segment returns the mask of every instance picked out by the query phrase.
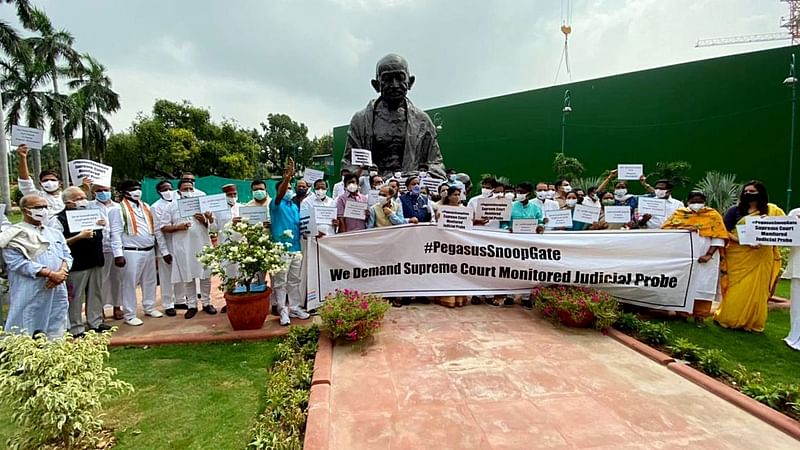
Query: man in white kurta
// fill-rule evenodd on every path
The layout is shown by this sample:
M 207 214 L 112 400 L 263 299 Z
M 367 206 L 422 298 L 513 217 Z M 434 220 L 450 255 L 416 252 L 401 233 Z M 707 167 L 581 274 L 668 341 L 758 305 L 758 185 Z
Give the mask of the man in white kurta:
M 172 243 L 172 275 L 173 287 L 176 297 L 186 297 L 188 309 L 184 316 L 187 320 L 193 318 L 198 312 L 197 303 L 198 297 L 203 306 L 203 311 L 209 314 L 217 314 L 216 310 L 211 303 L 211 289 L 210 270 L 206 269 L 199 260 L 197 256 L 206 246 L 212 246 L 209 234 L 209 225 L 214 222 L 212 213 L 199 213 L 186 217 L 182 217 L 179 205 L 179 199 L 171 203 L 169 207 L 170 220 L 169 224 L 163 225 L 161 231 L 171 235 Z M 182 199 L 196 197 L 193 183 L 187 180 L 180 180 L 178 188 L 179 195 Z M 195 279 L 199 280 L 199 293 L 196 288 Z
M 188 309 L 185 296 L 176 296 L 172 279 L 172 234 L 162 232 L 162 226 L 169 224 L 171 220 L 169 208 L 178 196 L 168 180 L 163 180 L 157 184 L 156 189 L 160 197 L 151 207 L 156 225 L 155 229 L 156 243 L 156 255 L 161 298 L 161 303 L 167 316 L 174 317 L 177 309 Z
M 110 187 L 93 185 L 92 189 L 96 200 L 90 202 L 90 207 L 103 210 L 107 220 L 102 232 L 103 236 L 103 242 L 104 264 L 98 277 L 94 277 L 94 285 L 92 290 L 96 298 L 92 301 L 98 302 L 102 305 L 114 305 L 114 318 L 118 320 L 123 318 L 121 294 L 121 270 L 114 263 L 114 254 L 122 254 L 122 240 L 121 236 L 123 227 L 120 205 L 112 200 Z
M 24 220 L 20 223 L 6 228 L 0 235 L 0 244 L 7 267 L 10 293 L 10 307 L 5 329 L 9 331 L 28 334 L 44 333 L 51 339 L 61 338 L 64 334 L 67 319 L 68 301 L 66 281 L 72 262 L 72 257 L 63 235 L 59 232 L 43 225 L 47 217 L 47 201 L 36 194 L 24 196 L 20 202 Z
M 41 191 L 37 189 L 29 173 L 27 161 L 27 157 L 29 150 L 25 144 L 19 146 L 17 150 L 18 160 L 18 185 L 20 192 L 24 195 L 36 195 L 46 200 L 48 207 L 48 214 L 51 217 L 64 209 L 64 204 L 62 199 L 61 184 L 59 180 L 57 171 L 45 170 L 38 174 L 40 184 L 43 190 Z
M 327 195 L 327 182 L 321 179 L 314 182 L 314 191 L 306 196 L 300 206 L 300 217 L 307 216 L 314 217 L 315 209 L 325 207 L 334 209 L 333 215 L 335 216 L 336 201 Z M 304 256 L 307 254 L 308 240 L 304 238 L 301 242 L 302 251 L 304 255 L 302 267 L 301 294 L 303 297 L 303 304 L 308 308 L 307 275 L 307 260 Z M 337 219 L 333 219 L 331 223 L 315 223 L 317 237 L 331 236 L 336 234 Z
M 787 345 L 796 350 L 800 350 L 800 247 L 795 246 L 791 248 L 788 264 L 783 274 L 783 279 L 790 279 L 791 295 L 791 308 L 790 312 L 791 322 L 791 326 L 789 334 L 784 340 Z M 786 216 L 800 219 L 800 208 L 795 208 Z
M 122 245 L 122 254 L 115 253 L 115 266 L 123 268 L 121 276 L 122 286 L 123 319 L 127 325 L 136 326 L 142 325 L 143 321 L 137 317 L 137 304 L 136 289 L 140 286 L 142 294 L 142 304 L 145 314 L 155 318 L 162 317 L 163 314 L 155 309 L 156 297 L 156 264 L 154 248 L 155 244 L 155 227 L 152 212 L 147 204 L 141 200 L 141 185 L 138 181 L 128 180 L 122 183 L 120 187 L 123 197 L 120 205 L 123 222 Z

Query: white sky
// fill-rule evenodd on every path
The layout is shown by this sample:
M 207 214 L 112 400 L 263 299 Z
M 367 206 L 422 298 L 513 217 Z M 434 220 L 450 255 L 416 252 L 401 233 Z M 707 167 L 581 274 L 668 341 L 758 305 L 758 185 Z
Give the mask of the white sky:
M 350 116 L 375 95 L 369 84 L 377 60 L 390 51 L 406 56 L 418 81 L 409 95 L 418 106 L 429 108 L 553 85 L 563 44 L 561 0 L 171 0 L 102 1 L 94 0 L 32 0 L 47 11 L 56 26 L 73 32 L 78 51 L 91 53 L 105 65 L 121 98 L 122 110 L 110 119 L 117 132 L 126 129 L 139 111 L 150 112 L 155 99 L 183 100 L 211 109 L 214 119 L 234 118 L 245 127 L 258 127 L 268 113 L 286 113 L 309 126 L 312 136 L 349 122 Z M 788 45 L 788 41 L 697 49 L 693 46 L 698 38 L 778 32 L 781 17 L 787 15 L 787 5 L 776 0 L 572 0 L 572 28 L 570 54 L 573 81 L 772 47 Z M 12 11 L 8 5 L 0 5 L 3 16 Z M 562 67 L 559 83 L 569 82 Z

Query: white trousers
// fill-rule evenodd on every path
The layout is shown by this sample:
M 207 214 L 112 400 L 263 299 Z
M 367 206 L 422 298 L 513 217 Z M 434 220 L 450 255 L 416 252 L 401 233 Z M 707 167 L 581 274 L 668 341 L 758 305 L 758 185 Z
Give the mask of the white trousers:
M 103 305 L 111 305 L 115 307 L 121 307 L 122 303 L 121 294 L 121 274 L 123 269 L 119 268 L 114 265 L 114 258 L 112 252 L 106 252 L 104 256 L 105 263 L 103 267 L 99 268 L 99 272 L 98 276 L 94 278 L 92 282 L 95 286 L 94 293 L 98 300 Z
M 158 263 L 158 275 L 160 290 L 160 300 L 164 309 L 174 308 L 174 304 L 185 304 L 186 301 L 184 297 L 178 295 L 174 288 L 174 284 L 172 281 L 172 270 L 171 265 L 166 263 L 162 256 L 157 257 Z
M 97 281 L 102 273 L 102 267 L 93 268 L 71 273 L 69 279 L 69 306 L 68 310 L 69 326 L 69 332 L 74 335 L 81 333 L 86 331 L 86 324 L 90 328 L 96 328 L 102 323 L 103 305 L 95 291 L 97 288 Z M 86 321 L 83 320 L 84 304 L 86 313 Z
M 211 279 L 199 279 L 199 290 L 196 280 L 184 283 L 182 282 L 173 283 L 173 289 L 176 297 L 180 299 L 185 298 L 186 305 L 190 308 L 197 308 L 198 298 L 203 307 L 211 304 Z
M 287 303 L 290 308 L 296 308 L 300 306 L 304 299 L 301 298 L 300 286 L 302 279 L 302 262 L 303 258 L 301 253 L 290 253 L 286 258 L 289 264 L 287 270 L 276 273 L 272 276 L 274 294 L 279 309 L 287 308 Z
M 786 344 L 796 350 L 800 350 L 800 278 L 791 278 L 791 308 L 790 312 L 791 322 L 791 326 L 789 334 L 784 340 Z
M 308 263 L 306 258 L 308 246 L 308 239 L 301 239 L 301 246 L 303 258 L 301 268 L 301 277 L 299 289 L 300 300 L 299 304 L 306 308 L 307 308 L 307 265 Z
M 121 282 L 122 280 L 122 293 L 121 293 L 124 316 L 124 320 L 130 320 L 136 317 L 137 307 L 136 288 L 140 286 L 142 294 L 142 304 L 145 312 L 149 312 L 154 309 L 156 300 L 156 259 L 153 251 L 133 251 L 125 250 L 124 253 L 126 264 L 122 271 Z

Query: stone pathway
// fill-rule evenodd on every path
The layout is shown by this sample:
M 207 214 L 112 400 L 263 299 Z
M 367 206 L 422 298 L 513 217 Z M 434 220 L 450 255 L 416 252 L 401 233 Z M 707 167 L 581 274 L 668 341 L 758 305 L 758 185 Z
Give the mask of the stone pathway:
M 331 382 L 330 449 L 474 449 L 601 448 L 798 449 L 800 445 L 792 438 L 610 338 L 594 331 L 559 328 L 522 309 L 472 306 L 451 310 L 431 304 L 393 309 L 387 316 L 384 329 L 372 344 L 361 348 L 349 345 L 334 345 Z

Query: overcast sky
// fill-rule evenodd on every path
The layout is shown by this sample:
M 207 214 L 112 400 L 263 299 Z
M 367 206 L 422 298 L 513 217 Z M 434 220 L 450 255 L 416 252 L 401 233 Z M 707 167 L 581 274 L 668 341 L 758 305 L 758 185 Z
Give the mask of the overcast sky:
M 211 110 L 214 119 L 235 118 L 242 126 L 255 127 L 270 113 L 286 113 L 309 126 L 312 137 L 349 122 L 351 115 L 375 95 L 369 84 L 377 60 L 390 51 L 406 56 L 418 81 L 409 95 L 418 106 L 429 108 L 553 85 L 563 47 L 562 0 L 170 0 L 103 1 L 93 0 L 32 0 L 49 14 L 55 25 L 74 34 L 78 51 L 91 53 L 106 66 L 122 102 L 122 110 L 111 118 L 116 132 L 126 130 L 139 111 L 149 112 L 155 99 L 186 100 Z M 572 0 L 572 33 L 570 39 L 570 59 L 573 81 L 784 45 L 789 41 L 695 49 L 697 38 L 779 32 L 780 19 L 787 14 L 787 4 L 771 0 Z M 569 81 L 563 68 L 558 83 Z M 0 5 L 3 16 L 11 10 L 7 5 Z

